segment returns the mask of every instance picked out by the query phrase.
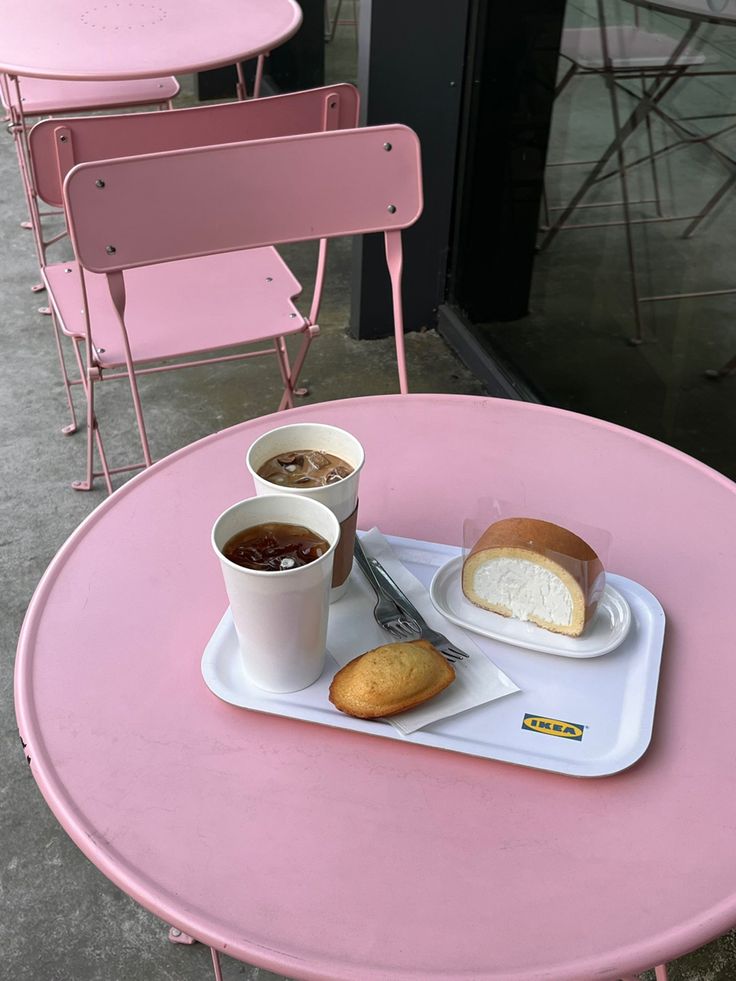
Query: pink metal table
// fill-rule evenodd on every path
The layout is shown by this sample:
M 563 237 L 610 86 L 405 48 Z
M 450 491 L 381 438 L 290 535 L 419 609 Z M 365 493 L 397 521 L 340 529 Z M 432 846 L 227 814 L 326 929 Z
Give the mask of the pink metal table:
M 200 656 L 227 603 L 209 540 L 210 524 L 227 505 L 254 493 L 243 462 L 250 442 L 284 418 L 269 416 L 240 424 L 173 454 L 129 482 L 97 508 L 61 549 L 35 593 L 22 630 L 16 668 L 16 714 L 32 772 L 57 819 L 89 859 L 124 891 L 169 923 L 232 956 L 294 978 L 348 981 L 523 981 L 583 981 L 615 979 L 680 955 L 729 929 L 736 921 L 736 797 L 731 786 L 736 746 L 731 720 L 736 669 L 732 643 L 736 632 L 736 485 L 674 449 L 604 422 L 538 405 L 465 396 L 414 395 L 361 398 L 293 409 L 289 421 L 325 421 L 352 430 L 366 446 L 358 525 L 408 537 L 459 545 L 463 516 L 490 494 L 611 530 L 610 569 L 645 584 L 664 605 L 667 627 L 652 744 L 632 769 L 603 779 L 578 779 L 240 709 L 217 699 L 201 680 Z
M 0 71 L 13 75 L 73 80 L 116 80 L 182 74 L 244 61 L 275 48 L 296 33 L 303 17 L 296 0 L 124 0 L 65 0 L 56 4 L 43 0 L 24 0 L 3 9 Z

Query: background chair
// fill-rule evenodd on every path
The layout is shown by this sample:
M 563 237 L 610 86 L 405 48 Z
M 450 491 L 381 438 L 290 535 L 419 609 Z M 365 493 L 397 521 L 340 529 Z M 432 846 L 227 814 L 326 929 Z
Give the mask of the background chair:
M 180 91 L 179 83 L 173 76 L 111 82 L 57 80 L 0 74 L 0 97 L 14 141 L 29 218 L 23 225 L 32 231 L 40 263 L 45 262 L 46 248 L 64 236 L 65 232 L 58 233 L 46 242 L 40 218 L 47 216 L 40 213 L 36 203 L 32 167 L 29 161 L 27 143 L 28 123 L 43 116 L 59 116 L 87 112 L 137 108 L 171 108 L 173 100 Z
M 43 120 L 32 129 L 29 136 L 29 150 L 37 188 L 37 198 L 54 208 L 63 208 L 62 186 L 65 176 L 76 163 L 139 153 L 151 153 L 291 134 L 357 126 L 359 100 L 357 90 L 352 85 L 342 84 L 302 92 L 256 100 L 150 113 Z M 71 291 L 71 283 L 79 284 L 79 272 L 74 262 L 45 263 L 41 266 L 44 283 L 54 280 L 56 305 L 50 295 L 56 344 L 71 422 L 63 429 L 65 433 L 75 432 L 77 425 L 71 387 L 83 383 L 85 372 L 80 347 L 86 330 L 79 316 L 81 304 L 77 295 L 77 316 L 59 318 L 57 307 Z M 80 374 L 77 379 L 69 378 L 60 333 L 59 323 L 71 339 Z M 312 319 L 316 319 L 324 278 L 327 250 L 324 242 L 319 251 Z
M 591 76 L 602 78 L 609 91 L 613 138 L 598 159 L 548 162 L 550 168 L 574 165 L 590 168 L 570 199 L 560 206 L 550 207 L 545 196 L 540 250 L 548 248 L 561 230 L 600 228 L 618 224 L 624 228 L 635 321 L 634 343 L 642 338 L 637 266 L 631 226 L 648 222 L 681 220 L 683 216 L 664 215 L 657 161 L 665 154 L 688 142 L 683 126 L 662 108 L 662 100 L 684 76 L 705 64 L 706 56 L 692 44 L 697 28 L 692 26 L 679 40 L 661 32 L 644 29 L 637 19 L 634 24 L 610 25 L 601 18 L 600 23 L 595 27 L 565 28 L 561 36 L 560 57 L 567 66 L 554 90 L 556 100 L 578 77 Z M 652 197 L 633 201 L 629 183 L 631 172 L 640 165 L 648 165 L 651 173 Z M 622 220 L 570 221 L 576 210 L 609 208 L 613 206 L 622 207 Z M 589 193 L 603 183 L 616 178 L 620 181 L 621 201 L 585 202 Z M 653 115 L 677 134 L 677 142 L 655 146 L 652 127 Z M 626 159 L 626 144 L 643 123 L 646 131 L 646 147 L 636 149 L 633 159 Z M 630 98 L 631 111 L 627 114 L 618 106 L 619 93 Z M 654 214 L 632 214 L 635 205 L 654 205 Z
M 66 179 L 63 198 L 81 276 L 48 276 L 50 296 L 67 331 L 78 333 L 79 299 L 83 302 L 86 355 L 84 388 L 87 399 L 87 488 L 93 481 L 93 443 L 97 443 L 106 482 L 111 485 L 94 406 L 94 387 L 108 369 L 129 381 L 145 460 L 127 470 L 152 463 L 135 375 L 148 360 L 228 346 L 270 339 L 281 369 L 284 393 L 279 409 L 288 406 L 316 324 L 312 318 L 301 317 L 290 302 L 299 287 L 270 245 L 383 231 L 392 290 L 395 334 L 401 392 L 407 392 L 401 305 L 402 230 L 415 222 L 423 209 L 419 142 L 412 130 L 402 126 L 383 126 L 296 136 L 95 162 L 74 167 Z M 291 368 L 285 358 L 285 337 L 295 332 L 302 336 L 302 346 Z
M 47 214 L 40 212 L 37 205 L 32 165 L 28 150 L 28 123 L 41 117 L 61 117 L 80 113 L 143 108 L 154 109 L 173 108 L 172 101 L 180 92 L 179 82 L 173 76 L 115 81 L 80 81 L 48 79 L 0 74 L 0 98 L 9 130 L 13 136 L 18 160 L 24 194 L 29 212 L 29 220 L 21 224 L 33 232 L 40 264 L 46 263 L 46 249 L 66 235 L 65 229 L 45 241 L 41 218 L 56 216 L 58 212 Z M 262 53 L 256 58 L 252 98 L 258 98 L 261 90 L 266 53 Z M 236 96 L 241 100 L 249 99 L 243 64 L 237 62 Z M 43 289 L 42 285 L 33 287 L 34 292 Z

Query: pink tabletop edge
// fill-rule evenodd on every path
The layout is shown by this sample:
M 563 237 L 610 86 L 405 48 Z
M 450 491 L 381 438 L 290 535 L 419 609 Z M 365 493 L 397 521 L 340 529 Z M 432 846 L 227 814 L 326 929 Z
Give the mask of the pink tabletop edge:
M 83 3 L 51 5 L 30 1 L 4 10 L 2 41 L 0 45 L 0 71 L 13 75 L 74 81 L 109 81 L 194 73 L 245 61 L 269 52 L 289 40 L 299 29 L 303 20 L 302 10 L 296 0 L 272 0 L 264 6 L 262 0 L 213 0 L 208 4 L 198 4 L 193 0 L 161 0 L 150 9 L 160 15 L 145 25 L 135 25 L 134 42 L 129 48 L 124 30 L 90 23 L 91 13 L 124 5 L 104 3 L 95 8 Z M 167 22 L 170 8 L 183 20 Z M 248 4 L 257 14 L 257 25 L 249 16 Z M 61 17 L 57 24 L 49 22 L 55 10 Z M 99 34 L 82 34 L 83 29 L 104 31 Z M 156 34 L 157 29 L 166 30 L 165 34 Z M 44 31 L 39 30 L 39 23 L 45 24 Z
M 245 431 L 257 424 L 272 421 L 274 425 L 283 423 L 283 415 L 250 421 L 204 439 L 173 454 L 133 479 L 98 507 L 69 538 L 52 563 L 41 581 L 30 605 L 19 642 L 16 672 L 16 703 L 19 726 L 27 742 L 33 746 L 33 773 L 57 818 L 80 847 L 110 878 L 145 905 L 204 940 L 225 948 L 228 943 L 205 923 L 190 923 L 174 909 L 163 911 L 145 885 L 132 883 L 109 860 L 107 852 L 80 827 L 74 807 L 70 807 L 62 788 L 57 787 L 53 768 L 33 739 L 36 727 L 30 671 L 36 620 L 42 615 L 45 599 L 67 557 L 92 528 L 123 500 L 136 493 L 136 489 L 204 446 L 230 438 L 235 431 Z M 658 962 L 662 953 L 676 949 L 683 951 L 700 945 L 731 926 L 736 914 L 736 899 L 731 895 L 698 917 L 665 935 L 651 938 L 650 943 L 619 951 L 621 964 L 641 967 Z M 706 479 L 716 482 L 733 495 L 736 486 L 720 474 L 666 445 L 600 420 L 588 419 L 587 423 L 595 428 L 625 435 L 639 445 L 651 448 L 685 464 Z M 296 976 L 307 978 L 335 977 L 327 963 L 313 967 L 291 961 L 282 952 L 253 949 L 250 953 L 254 963 L 260 963 L 274 970 L 292 970 Z M 457 403 L 493 405 L 496 400 L 456 396 L 417 396 L 382 397 L 383 404 Z M 288 418 L 299 419 L 317 413 L 327 414 L 338 425 L 342 405 L 369 406 L 376 400 L 370 397 L 306 407 L 293 412 Z M 568 973 L 549 973 L 550 978 L 586 978 L 601 966 L 598 961 L 565 964 L 560 970 Z M 576 416 L 563 410 L 513 403 L 504 405 L 505 411 L 563 418 Z M 513 974 L 503 974 L 511 981 Z

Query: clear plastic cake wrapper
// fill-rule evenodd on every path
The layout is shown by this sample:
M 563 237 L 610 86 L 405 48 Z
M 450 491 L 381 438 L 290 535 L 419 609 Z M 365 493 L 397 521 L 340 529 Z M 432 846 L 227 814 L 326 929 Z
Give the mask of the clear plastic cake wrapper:
M 425 587 L 400 561 L 390 544 L 378 529 L 374 528 L 360 537 L 366 554 L 377 559 L 422 615 L 430 626 L 445 635 L 452 643 L 470 656 L 453 664 L 457 676 L 452 684 L 438 695 L 418 707 L 384 719 L 402 734 L 407 735 L 442 719 L 453 716 L 521 690 L 481 649 L 471 633 L 450 622 L 436 610 Z M 355 615 L 347 598 L 332 607 L 330 615 L 335 627 L 343 626 L 337 621 L 345 619 L 345 629 L 335 629 L 331 635 L 329 650 L 341 667 L 355 657 Z M 376 625 L 374 646 L 391 642 L 391 638 Z M 363 585 L 374 603 L 372 590 L 361 576 L 361 596 L 355 595 L 356 602 L 361 601 Z M 349 619 L 354 625 L 350 630 Z
M 606 582 L 605 577 L 612 541 L 611 532 L 570 517 L 528 506 L 523 502 L 514 502 L 493 497 L 478 499 L 474 512 L 463 519 L 463 567 L 478 548 L 515 548 L 529 551 L 544 559 L 549 569 L 565 570 L 579 583 L 587 599 L 587 607 L 594 610 L 603 593 Z M 527 523 L 526 519 L 551 524 L 570 532 L 584 543 L 582 548 L 573 547 L 562 551 L 554 547 L 555 539 L 545 528 Z M 540 582 L 529 582 L 529 591 L 545 591 L 548 586 L 547 580 L 540 576 Z M 496 576 L 513 575 L 510 563 L 508 568 L 497 568 Z M 517 561 L 524 561 L 517 555 Z

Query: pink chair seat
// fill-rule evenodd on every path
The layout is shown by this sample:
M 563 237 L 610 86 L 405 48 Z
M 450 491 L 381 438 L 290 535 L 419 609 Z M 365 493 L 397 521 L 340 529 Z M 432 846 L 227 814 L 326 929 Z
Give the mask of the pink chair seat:
M 132 269 L 125 272 L 126 298 L 126 325 L 134 363 L 148 362 L 258 342 L 303 331 L 309 324 L 291 301 L 301 293 L 301 285 L 272 246 L 245 251 L 180 260 Z M 96 360 L 102 369 L 126 364 L 122 334 L 105 275 L 84 271 L 90 315 L 94 328 Z M 68 262 L 44 267 L 43 274 L 63 332 L 80 340 L 85 337 L 84 307 L 78 263 Z
M 84 81 L 73 81 L 24 77 L 19 77 L 23 116 L 65 114 L 112 108 L 163 104 L 175 98 L 181 89 L 175 76 L 157 78 L 126 80 L 112 82 Z M 6 99 L 3 93 L 2 102 L 7 111 Z

